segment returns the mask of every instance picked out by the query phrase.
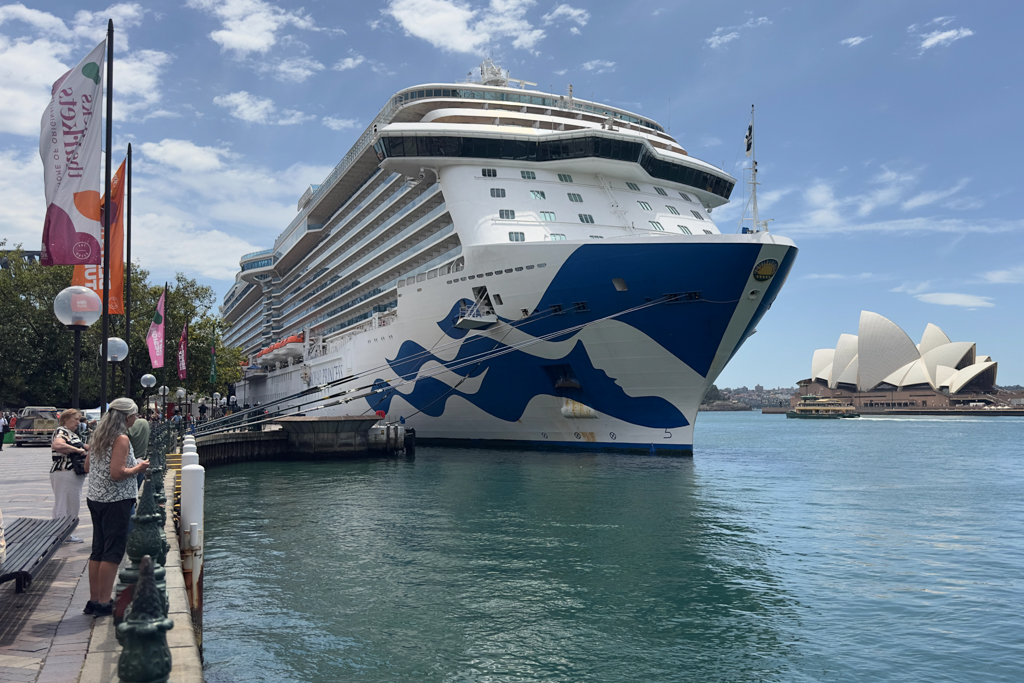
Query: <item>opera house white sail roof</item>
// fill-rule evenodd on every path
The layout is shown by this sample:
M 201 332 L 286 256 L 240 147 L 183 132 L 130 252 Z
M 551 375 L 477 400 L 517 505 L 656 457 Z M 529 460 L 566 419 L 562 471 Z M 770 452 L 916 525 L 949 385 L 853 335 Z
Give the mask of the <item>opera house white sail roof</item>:
M 956 394 L 967 388 L 991 388 L 996 382 L 997 363 L 988 356 L 978 356 L 974 342 L 954 342 L 936 325 L 928 323 L 918 345 L 896 324 L 877 313 L 862 310 L 857 335 L 841 334 L 835 349 L 818 349 L 813 354 L 811 379 L 825 382 L 831 389 L 842 388 L 870 391 L 881 387 L 898 389 L 924 387 Z

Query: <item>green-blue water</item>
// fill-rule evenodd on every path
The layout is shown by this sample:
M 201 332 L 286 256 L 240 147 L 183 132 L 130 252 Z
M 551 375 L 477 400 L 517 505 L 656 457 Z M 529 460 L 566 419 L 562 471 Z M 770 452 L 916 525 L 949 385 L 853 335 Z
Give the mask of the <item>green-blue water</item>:
M 420 448 L 415 459 L 299 464 L 265 463 L 210 469 L 207 484 L 204 639 L 207 681 L 762 681 L 1024 681 L 1024 420 L 1016 418 L 921 418 L 806 421 L 749 413 L 700 415 L 694 458 Z

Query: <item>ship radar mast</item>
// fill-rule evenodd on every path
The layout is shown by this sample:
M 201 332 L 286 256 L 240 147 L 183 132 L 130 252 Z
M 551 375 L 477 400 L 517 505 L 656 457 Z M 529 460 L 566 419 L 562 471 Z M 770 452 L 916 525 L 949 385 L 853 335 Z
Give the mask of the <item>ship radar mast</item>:
M 513 84 L 521 89 L 525 89 L 527 85 L 535 86 L 538 84 L 520 79 L 512 79 L 508 70 L 503 69 L 489 58 L 483 60 L 480 65 L 480 82 L 482 85 L 499 87 L 508 87 Z
M 739 222 L 742 233 L 768 231 L 767 223 L 774 219 L 760 220 L 758 210 L 756 193 L 759 183 L 757 177 L 758 170 L 755 151 L 754 134 L 754 105 L 752 105 L 750 120 L 745 138 L 745 152 L 747 157 L 751 159 L 751 164 L 745 171 L 750 192 L 746 206 Z M 750 221 L 750 227 L 745 227 L 744 223 Z

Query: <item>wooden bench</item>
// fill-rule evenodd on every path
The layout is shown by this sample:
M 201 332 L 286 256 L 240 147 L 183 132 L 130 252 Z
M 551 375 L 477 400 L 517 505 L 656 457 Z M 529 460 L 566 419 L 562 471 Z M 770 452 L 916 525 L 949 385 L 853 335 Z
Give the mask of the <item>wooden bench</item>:
M 13 579 L 16 583 L 16 593 L 22 593 L 30 585 L 76 527 L 78 523 L 78 517 L 62 517 L 57 519 L 15 518 L 9 525 L 5 525 L 6 557 L 0 567 L 0 584 Z

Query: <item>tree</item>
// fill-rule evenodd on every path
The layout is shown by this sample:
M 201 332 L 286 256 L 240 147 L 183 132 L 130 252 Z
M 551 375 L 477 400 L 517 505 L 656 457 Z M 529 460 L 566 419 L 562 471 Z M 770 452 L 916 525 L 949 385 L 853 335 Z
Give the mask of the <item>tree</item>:
M 133 262 L 130 266 L 132 326 L 130 339 L 126 337 L 124 315 L 109 316 L 109 335 L 127 339 L 132 373 L 132 387 L 125 389 L 123 368 L 114 370 L 108 382 L 108 400 L 126 394 L 141 404 L 144 397 L 139 378 L 149 371 L 172 390 L 182 385 L 191 393 L 209 395 L 216 391 L 227 396 L 231 384 L 241 379 L 242 349 L 222 347 L 221 339 L 226 326 L 212 311 L 216 298 L 213 289 L 179 273 L 168 287 L 165 328 L 165 368 L 153 370 L 145 339 L 164 285 L 149 283 L 149 272 Z M 56 294 L 71 284 L 72 266 L 42 267 L 38 262 L 26 260 L 20 249 L 4 250 L 5 242 L 0 241 L 0 257 L 6 258 L 7 265 L 0 273 L 0 394 L 0 405 L 13 408 L 28 405 L 69 406 L 73 365 L 73 334 L 57 321 L 51 306 Z M 82 335 L 80 406 L 98 406 L 100 387 L 102 325 L 98 322 Z M 190 321 L 187 380 L 177 379 L 177 345 L 186 320 Z M 216 347 L 218 358 L 217 385 L 209 386 L 211 347 Z
M 715 384 L 713 383 L 703 398 L 702 403 L 709 404 L 714 402 L 719 401 L 723 398 L 721 393 Z

